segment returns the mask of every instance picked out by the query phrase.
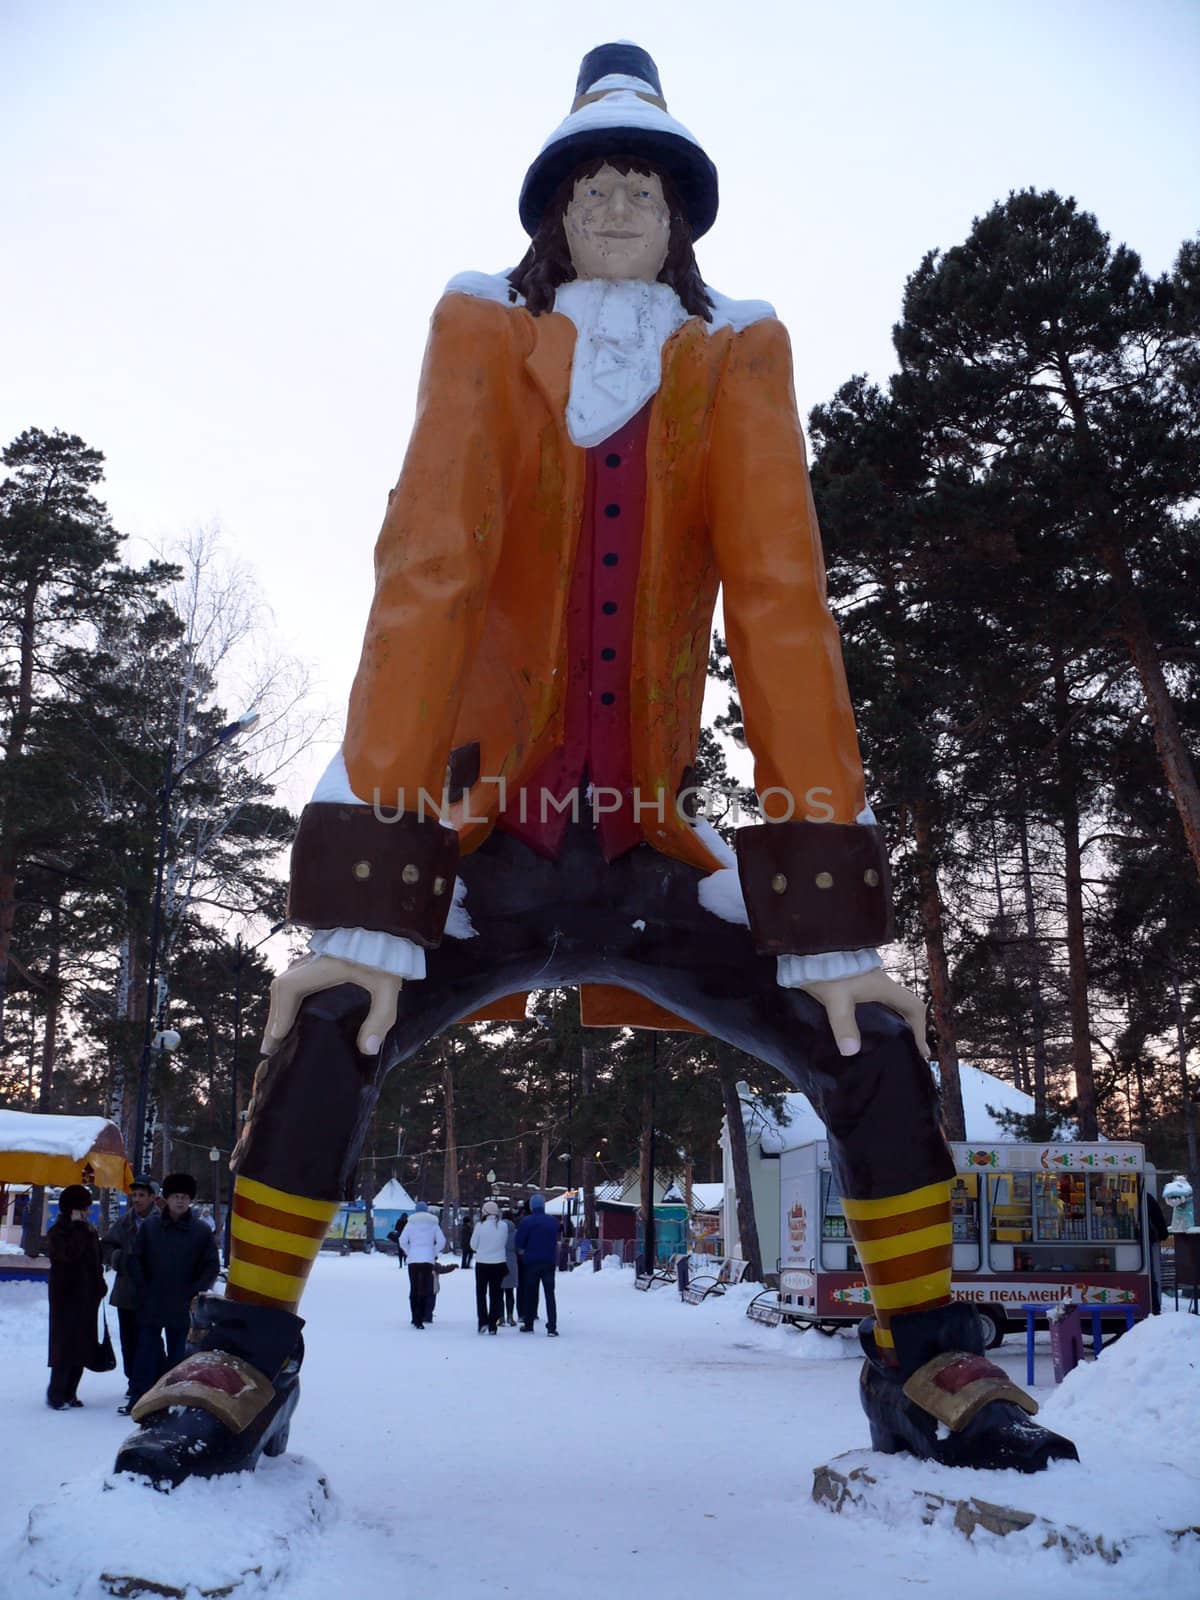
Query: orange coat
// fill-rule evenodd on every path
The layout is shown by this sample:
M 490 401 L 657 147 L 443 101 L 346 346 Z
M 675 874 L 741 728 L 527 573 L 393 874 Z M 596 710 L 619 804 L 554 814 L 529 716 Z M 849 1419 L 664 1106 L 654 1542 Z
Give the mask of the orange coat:
M 450 749 L 479 741 L 480 779 L 454 814 L 464 852 L 487 837 L 500 805 L 499 777 L 518 788 L 562 737 L 568 588 L 582 515 L 586 451 L 570 442 L 565 422 L 575 330 L 569 319 L 449 292 L 434 312 L 411 443 L 377 543 L 375 594 L 350 704 L 344 751 L 350 783 L 360 799 L 415 811 L 419 789 L 440 798 Z M 632 777 L 645 803 L 664 795 L 663 820 L 646 808 L 640 818 L 650 845 L 707 871 L 719 865 L 672 803 L 682 775 L 696 756 L 715 596 L 723 584 L 725 625 L 758 790 L 787 790 L 797 818 L 852 823 L 865 804 L 863 776 L 836 626 L 826 604 L 823 563 L 795 400 L 788 334 L 776 319 L 712 331 L 694 317 L 675 332 L 663 348 L 661 386 L 652 403 L 647 452 L 647 495 L 631 667 Z M 787 810 L 778 794 L 766 802 L 772 816 Z

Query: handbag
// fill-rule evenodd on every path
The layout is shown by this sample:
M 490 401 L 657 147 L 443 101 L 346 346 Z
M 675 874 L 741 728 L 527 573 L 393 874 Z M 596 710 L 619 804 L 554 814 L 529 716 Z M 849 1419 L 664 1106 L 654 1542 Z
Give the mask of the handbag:
M 96 1338 L 91 1352 L 84 1360 L 84 1365 L 87 1370 L 98 1373 L 113 1371 L 118 1363 L 102 1302 L 99 1309 L 100 1322 L 103 1327 L 103 1336 Z

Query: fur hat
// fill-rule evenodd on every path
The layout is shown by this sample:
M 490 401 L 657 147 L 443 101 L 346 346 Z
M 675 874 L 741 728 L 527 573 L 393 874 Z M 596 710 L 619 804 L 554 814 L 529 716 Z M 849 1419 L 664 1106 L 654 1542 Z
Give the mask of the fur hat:
M 481 1210 L 481 1215 L 485 1217 L 499 1218 L 500 1214 L 500 1209 L 498 1204 L 493 1200 L 489 1200 L 483 1203 Z
M 546 1202 L 544 1196 L 540 1193 L 534 1193 L 530 1198 L 530 1203 L 532 1211 L 544 1211 Z
M 695 239 L 711 229 L 718 209 L 718 181 L 715 167 L 691 132 L 668 114 L 656 65 L 646 50 L 626 41 L 598 46 L 583 58 L 576 87 L 576 96 L 569 115 L 549 137 L 526 175 L 519 202 L 520 221 L 532 237 L 537 231 L 548 204 L 563 181 L 583 163 L 608 157 L 643 157 L 671 176 Z
M 89 1190 L 84 1185 L 74 1184 L 63 1189 L 58 1199 L 58 1213 L 61 1218 L 68 1218 L 74 1210 L 88 1210 L 94 1201 Z
M 197 1184 L 195 1179 L 190 1173 L 182 1172 L 168 1174 L 164 1179 L 162 1185 L 162 1192 L 164 1199 L 175 1193 L 183 1193 L 194 1201 L 197 1191 Z

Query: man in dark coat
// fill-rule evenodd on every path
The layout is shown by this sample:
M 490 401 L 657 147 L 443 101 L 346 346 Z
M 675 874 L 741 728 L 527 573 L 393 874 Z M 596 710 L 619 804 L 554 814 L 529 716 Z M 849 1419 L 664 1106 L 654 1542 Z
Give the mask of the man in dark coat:
M 136 1235 L 129 1263 L 136 1291 L 139 1334 L 131 1388 L 135 1402 L 152 1387 L 163 1372 L 184 1359 L 190 1316 L 190 1305 L 195 1296 L 210 1289 L 217 1279 L 220 1264 L 214 1231 L 190 1208 L 196 1193 L 196 1181 L 189 1173 L 169 1174 L 162 1183 L 164 1210 L 148 1217 Z
M 63 1410 L 82 1405 L 75 1394 L 86 1363 L 97 1345 L 97 1309 L 105 1291 L 99 1236 L 86 1217 L 93 1198 L 83 1185 L 70 1185 L 60 1195 L 58 1217 L 46 1236 L 46 1250 L 50 1260 L 49 1293 L 50 1332 L 48 1364 L 51 1370 L 46 1402 L 52 1409 Z
M 531 1212 L 518 1224 L 515 1243 L 518 1258 L 521 1263 L 521 1331 L 531 1333 L 537 1315 L 540 1289 L 544 1292 L 548 1335 L 557 1337 L 556 1314 L 555 1277 L 559 1237 L 559 1222 L 546 1214 L 544 1196 L 535 1193 L 530 1200 Z
M 152 1179 L 140 1177 L 130 1185 L 127 1208 L 103 1237 L 102 1244 L 105 1265 L 117 1274 L 110 1296 L 110 1303 L 117 1311 L 123 1368 L 127 1383 L 127 1399 L 119 1412 L 126 1415 L 131 1396 L 139 1330 L 137 1315 L 137 1288 L 131 1268 L 132 1249 L 139 1231 L 148 1217 L 155 1213 L 155 1186 Z

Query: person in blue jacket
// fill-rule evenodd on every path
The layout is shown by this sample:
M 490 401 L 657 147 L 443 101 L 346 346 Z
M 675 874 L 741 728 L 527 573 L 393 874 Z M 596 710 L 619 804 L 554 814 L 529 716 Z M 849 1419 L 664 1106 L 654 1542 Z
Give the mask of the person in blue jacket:
M 522 1304 L 518 1307 L 522 1332 L 532 1333 L 538 1309 L 540 1287 L 544 1294 L 548 1335 L 557 1337 L 555 1283 L 559 1236 L 559 1222 L 546 1214 L 544 1195 L 533 1194 L 530 1214 L 522 1219 L 517 1228 L 515 1244 L 521 1267 Z

